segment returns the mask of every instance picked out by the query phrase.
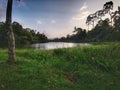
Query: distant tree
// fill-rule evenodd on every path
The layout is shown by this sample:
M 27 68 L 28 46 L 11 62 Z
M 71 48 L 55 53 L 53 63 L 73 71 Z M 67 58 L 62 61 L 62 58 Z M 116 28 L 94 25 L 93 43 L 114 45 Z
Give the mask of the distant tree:
M 67 36 L 67 39 L 70 39 L 71 35 L 67 34 L 66 38 Z
M 36 36 L 38 44 L 40 42 L 46 42 L 48 39 L 43 32 L 43 34 L 42 34 L 38 32 L 37 32 Z
M 112 24 L 112 20 L 113 12 L 110 11 L 113 9 L 113 2 L 111 1 L 107 2 L 104 4 L 104 5 L 102 10 L 99 10 L 92 14 L 88 15 L 86 22 L 86 23 L 89 27 L 90 24 L 92 24 L 94 28 L 94 22 L 97 21 L 102 20 L 102 17 L 106 15 L 105 14 L 109 13 L 109 14 L 111 18 L 111 26 Z
M 95 14 L 90 14 L 87 18 L 86 23 L 88 26 L 89 27 L 90 23 L 94 28 L 94 23 L 97 18 L 97 13 L 93 13 Z M 88 29 L 89 29 L 90 28 L 88 28 Z
M 105 11 L 103 10 L 99 10 L 94 13 L 89 15 L 88 16 L 86 22 L 86 24 L 89 26 L 91 23 L 94 29 L 94 25 L 95 21 L 100 20 L 102 20 L 102 17 L 105 16 Z
M 102 10 L 98 10 L 97 12 L 96 10 L 96 15 L 98 20 L 102 20 L 102 17 L 106 15 L 105 14 L 104 12 L 106 11 Z
M 106 12 L 107 14 L 112 8 L 113 10 L 113 2 L 111 1 L 107 2 L 106 2 L 103 7 L 103 8 Z
M 93 41 L 107 41 L 109 38 L 109 34 L 111 34 L 113 30 L 112 29 L 112 28 L 109 24 L 109 19 L 107 18 L 108 19 L 98 21 L 98 24 L 94 27 L 96 28 L 94 28 L 90 31 L 88 33 L 88 40 Z
M 77 28 L 75 27 L 73 32 L 77 34 L 74 34 L 73 36 L 74 40 L 81 41 L 82 41 L 86 38 L 87 34 L 86 35 L 86 30 L 81 28 Z
M 118 11 L 115 11 L 113 18 L 114 18 L 114 27 L 116 31 L 120 31 L 120 7 L 118 5 Z
M 76 25 L 73 32 L 75 33 L 76 32 L 78 34 L 82 32 L 82 28 L 76 28 Z
M 107 2 L 106 2 L 103 7 L 103 9 L 106 15 L 108 12 L 111 18 L 111 26 L 112 24 L 112 20 L 113 18 L 112 17 L 114 13 L 110 11 L 113 10 L 113 2 L 111 1 Z
M 15 41 L 16 47 L 23 47 L 27 45 L 33 44 L 34 43 L 47 42 L 48 40 L 47 36 L 43 33 L 37 32 L 36 31 L 29 28 L 23 28 L 21 24 L 17 22 L 13 22 L 12 25 L 15 37 Z M 0 47 L 6 47 L 7 45 L 7 36 L 6 38 L 7 34 L 8 30 L 7 30 L 5 26 L 6 26 L 4 22 L 0 22 Z

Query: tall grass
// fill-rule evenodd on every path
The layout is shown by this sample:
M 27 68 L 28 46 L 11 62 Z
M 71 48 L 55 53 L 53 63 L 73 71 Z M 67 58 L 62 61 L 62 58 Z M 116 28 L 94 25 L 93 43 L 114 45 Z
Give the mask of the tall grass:
M 0 90 L 62 90 L 60 89 L 67 90 L 120 90 L 120 85 L 119 87 L 120 79 L 120 44 L 118 43 L 106 43 L 108 44 L 99 45 L 84 47 L 80 47 L 59 49 L 51 50 L 47 51 L 43 50 L 38 51 L 30 49 L 31 50 L 25 49 L 20 50 L 20 49 L 16 50 L 17 58 L 19 64 L 14 66 L 10 65 L 6 63 L 7 57 L 7 50 L 0 50 Z

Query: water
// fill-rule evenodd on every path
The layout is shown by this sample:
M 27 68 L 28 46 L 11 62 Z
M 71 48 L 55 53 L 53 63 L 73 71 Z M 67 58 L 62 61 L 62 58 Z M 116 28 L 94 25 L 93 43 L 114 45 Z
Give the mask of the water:
M 32 44 L 32 48 L 35 48 L 37 50 L 47 50 L 61 48 L 67 48 L 79 46 L 90 46 L 92 44 L 84 43 L 74 43 L 60 42 L 49 42 L 47 43 L 42 43 Z

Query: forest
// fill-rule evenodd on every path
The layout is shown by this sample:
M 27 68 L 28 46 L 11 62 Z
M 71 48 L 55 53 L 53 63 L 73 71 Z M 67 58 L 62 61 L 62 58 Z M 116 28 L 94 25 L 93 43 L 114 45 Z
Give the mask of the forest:
M 33 30 L 29 28 L 23 28 L 23 26 L 17 22 L 13 22 L 12 25 L 15 35 L 15 40 L 17 48 L 18 47 L 20 47 L 32 44 L 33 43 L 42 43 L 40 42 L 44 43 L 42 42 L 47 42 L 48 38 L 47 37 L 44 33 L 40 33 L 35 30 Z M 0 47 L 7 47 L 8 38 L 7 35 L 8 37 L 7 32 L 5 25 L 5 23 L 4 22 L 0 22 Z

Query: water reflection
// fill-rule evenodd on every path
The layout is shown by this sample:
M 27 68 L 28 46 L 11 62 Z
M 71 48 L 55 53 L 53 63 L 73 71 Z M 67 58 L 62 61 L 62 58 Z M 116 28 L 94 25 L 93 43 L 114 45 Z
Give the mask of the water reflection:
M 59 42 L 49 42 L 47 43 L 40 43 L 34 44 L 33 43 L 32 48 L 35 48 L 37 50 L 46 50 L 53 49 L 62 48 L 66 48 L 78 46 L 90 46 L 92 44 L 84 43 L 73 43 Z

